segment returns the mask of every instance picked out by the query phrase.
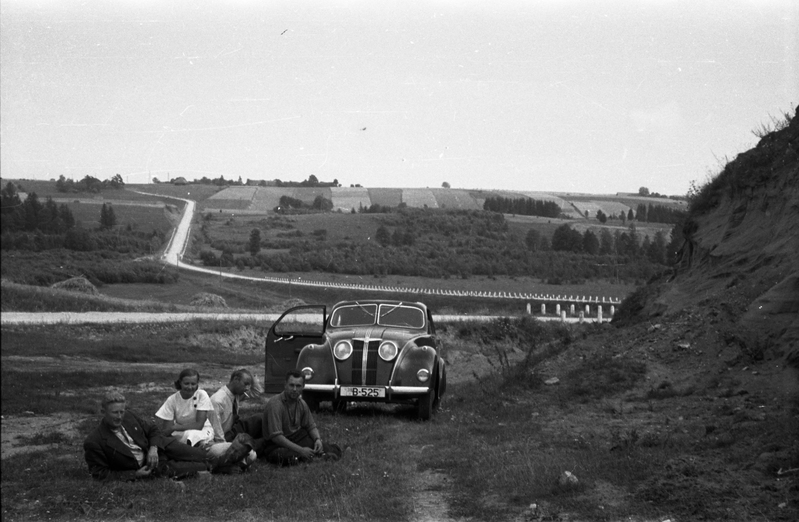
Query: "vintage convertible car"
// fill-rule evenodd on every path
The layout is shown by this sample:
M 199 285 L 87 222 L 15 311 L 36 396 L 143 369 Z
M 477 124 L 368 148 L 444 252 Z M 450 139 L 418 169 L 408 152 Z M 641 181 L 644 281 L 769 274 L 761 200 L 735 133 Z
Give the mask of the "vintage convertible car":
M 335 305 L 327 318 L 324 305 L 299 306 L 286 311 L 269 330 L 266 341 L 266 391 L 277 392 L 282 390 L 287 370 L 298 369 L 305 375 L 306 383 L 303 398 L 313 410 L 323 401 L 331 401 L 335 410 L 345 409 L 348 402 L 365 401 L 416 404 L 419 419 L 428 420 L 446 389 L 446 373 L 441 341 L 436 334 L 431 312 L 423 303 L 379 300 L 342 301 Z

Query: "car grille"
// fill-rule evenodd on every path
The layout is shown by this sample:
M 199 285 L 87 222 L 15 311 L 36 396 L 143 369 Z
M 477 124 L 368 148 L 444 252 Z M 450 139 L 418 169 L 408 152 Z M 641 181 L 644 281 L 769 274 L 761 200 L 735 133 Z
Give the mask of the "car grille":
M 353 339 L 353 352 L 352 359 L 353 363 L 352 370 L 352 384 L 375 385 L 377 382 L 377 371 L 378 349 L 380 344 L 380 340 L 369 339 L 367 346 L 363 339 Z M 363 364 L 364 350 L 366 350 L 366 365 Z

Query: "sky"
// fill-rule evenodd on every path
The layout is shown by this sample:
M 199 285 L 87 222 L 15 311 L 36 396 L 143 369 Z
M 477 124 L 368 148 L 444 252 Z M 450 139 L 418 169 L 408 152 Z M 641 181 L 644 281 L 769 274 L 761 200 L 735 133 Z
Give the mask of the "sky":
M 0 0 L 0 176 L 5 179 L 108 178 L 119 173 L 127 183 L 203 178 L 303 180 L 314 174 L 319 180 L 374 187 L 440 187 L 445 182 L 454 188 L 609 194 L 647 189 L 663 194 L 684 195 L 693 181 L 702 184 L 737 154 L 757 145 L 755 130 L 799 106 L 799 2 L 792 0 L 665 0 L 321 1 L 46 1 Z

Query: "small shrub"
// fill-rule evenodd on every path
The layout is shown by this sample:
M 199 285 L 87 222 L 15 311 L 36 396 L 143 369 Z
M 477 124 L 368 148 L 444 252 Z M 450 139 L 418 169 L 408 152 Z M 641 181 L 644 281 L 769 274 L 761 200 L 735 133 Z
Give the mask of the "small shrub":
M 20 442 L 26 445 L 33 445 L 58 444 L 67 443 L 69 440 L 67 436 L 63 433 L 58 431 L 47 433 L 38 433 L 31 436 L 20 436 L 19 438 Z
M 629 390 L 642 379 L 646 372 L 646 365 L 642 362 L 624 358 L 616 358 L 603 355 L 595 358 L 586 358 L 579 366 L 568 373 L 565 379 L 564 393 L 581 401 L 586 402 Z

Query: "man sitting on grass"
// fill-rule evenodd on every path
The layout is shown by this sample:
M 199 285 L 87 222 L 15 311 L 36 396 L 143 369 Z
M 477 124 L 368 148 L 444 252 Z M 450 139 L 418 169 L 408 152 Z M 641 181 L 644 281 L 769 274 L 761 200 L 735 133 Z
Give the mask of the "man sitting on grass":
M 243 368 L 234 371 L 228 384 L 223 386 L 209 398 L 213 407 L 210 417 L 211 424 L 214 430 L 214 444 L 208 450 L 210 456 L 215 457 L 222 455 L 231 445 L 237 435 L 242 433 L 251 436 L 244 430 L 233 431 L 234 424 L 239 420 L 239 401 L 245 399 L 251 393 L 258 395 L 262 391 L 249 370 Z M 251 450 L 243 463 L 246 467 L 253 463 L 257 457 L 256 450 Z M 259 439 L 255 440 L 251 437 L 247 439 L 251 445 L 263 444 L 263 440 L 260 434 L 256 434 Z
M 126 411 L 126 399 L 121 393 L 111 392 L 104 397 L 101 404 L 103 417 L 98 427 L 89 434 L 84 442 L 85 459 L 92 477 L 99 480 L 111 479 L 122 480 L 133 480 L 153 476 L 165 476 L 175 478 L 183 478 L 208 469 L 206 450 L 180 443 L 176 438 L 163 436 L 156 426 L 141 418 L 131 411 Z
M 263 417 L 263 435 L 268 442 L 263 454 L 269 462 L 286 465 L 304 461 L 310 461 L 317 457 L 337 459 L 341 456 L 341 450 L 337 445 L 323 443 L 307 403 L 301 397 L 305 382 L 303 374 L 298 371 L 290 371 L 287 375 L 283 392 L 271 398 L 267 401 Z
M 245 400 L 252 395 L 258 397 L 262 391 L 249 370 L 242 368 L 234 371 L 231 375 L 229 383 L 218 389 L 210 398 L 214 411 L 210 418 L 214 431 L 214 442 L 231 442 L 235 435 L 232 431 L 232 427 L 239 418 L 238 414 L 240 402 Z

